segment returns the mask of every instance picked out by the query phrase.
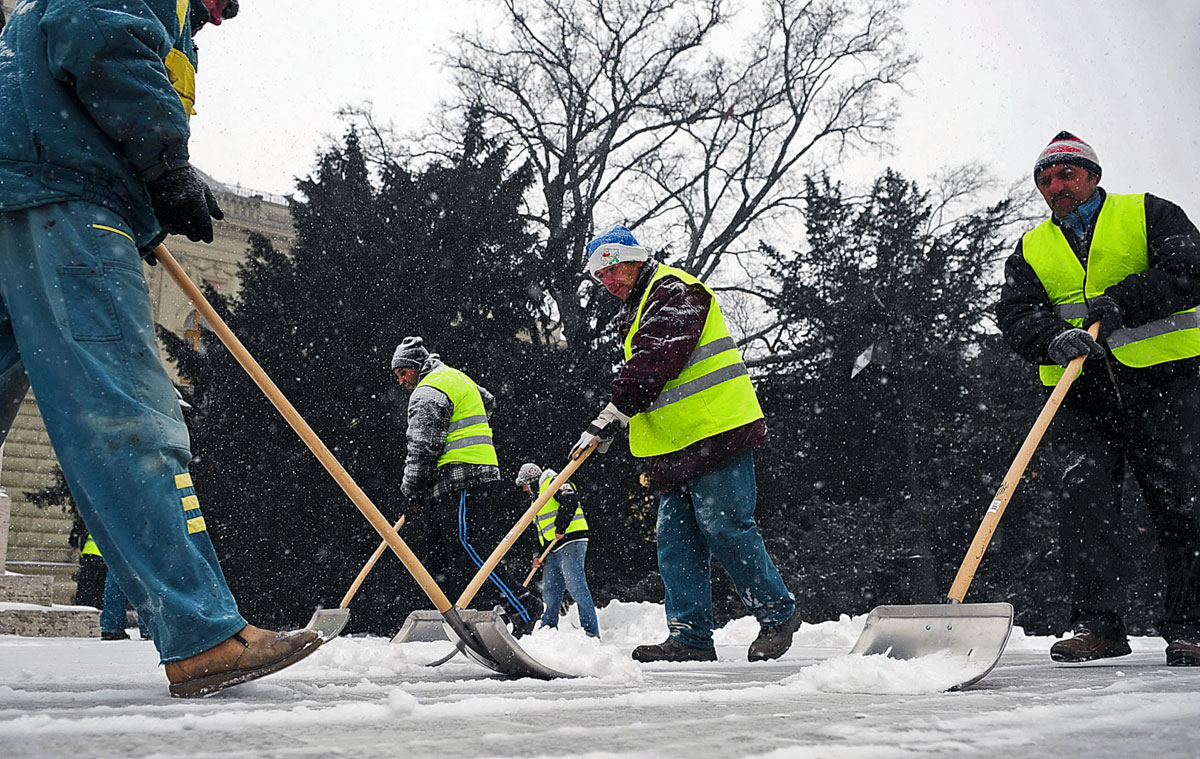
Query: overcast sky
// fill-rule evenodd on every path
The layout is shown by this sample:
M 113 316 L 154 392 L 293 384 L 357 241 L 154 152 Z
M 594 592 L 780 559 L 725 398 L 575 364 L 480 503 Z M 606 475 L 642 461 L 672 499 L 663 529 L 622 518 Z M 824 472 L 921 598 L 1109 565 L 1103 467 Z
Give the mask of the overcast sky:
M 1045 3 L 1032 0 L 915 0 L 904 15 L 909 47 L 922 58 L 903 98 L 891 156 L 864 156 L 855 162 L 855 177 L 872 177 L 889 164 L 918 181 L 941 168 L 980 160 L 1006 182 L 1028 176 L 1036 156 L 1059 129 L 1071 129 L 1096 149 L 1104 170 L 1103 186 L 1116 193 L 1149 191 L 1175 201 L 1200 221 L 1198 118 L 1200 111 L 1200 0 L 1100 0 Z M 339 107 L 372 101 L 376 115 L 404 129 L 419 129 L 439 101 L 453 96 L 434 51 L 456 28 L 475 23 L 483 0 L 440 0 L 436 3 L 407 0 L 246 0 L 238 18 L 197 35 L 201 58 L 192 151 L 195 164 L 219 180 L 273 193 L 290 193 L 296 177 L 307 175 L 328 135 L 341 135 L 345 126 L 333 115 Z M 746 13 L 756 12 L 755 0 L 745 0 Z

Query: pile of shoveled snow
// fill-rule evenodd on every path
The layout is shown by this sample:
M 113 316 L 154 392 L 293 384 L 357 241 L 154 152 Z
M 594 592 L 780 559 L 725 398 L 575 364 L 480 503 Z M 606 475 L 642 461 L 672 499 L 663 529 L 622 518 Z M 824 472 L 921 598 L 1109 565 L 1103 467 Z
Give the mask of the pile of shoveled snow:
M 794 639 L 793 650 L 804 649 L 811 658 L 813 649 L 827 650 L 830 656 L 781 681 L 778 686 L 801 693 L 847 693 L 914 694 L 941 692 L 960 682 L 965 662 L 943 653 L 905 662 L 881 656 L 852 656 L 848 653 L 862 630 L 866 616 L 842 616 L 837 620 L 802 625 Z M 561 619 L 559 629 L 540 629 L 520 640 L 519 645 L 538 662 L 556 670 L 611 683 L 645 683 L 644 668 L 629 656 L 634 645 L 662 641 L 668 633 L 662 604 L 613 602 L 598 611 L 603 639 L 588 638 L 580 628 L 574 608 Z M 344 676 L 349 673 L 371 680 L 383 678 L 420 678 L 425 664 L 450 651 L 450 642 L 391 644 L 386 638 L 354 637 L 337 639 L 326 646 L 322 656 L 312 658 L 309 667 Z M 746 648 L 759 632 L 759 624 L 750 616 L 733 620 L 713 634 L 720 661 L 744 661 Z M 1023 650 L 1047 650 L 1052 638 L 1031 638 L 1015 627 L 1008 647 Z M 478 676 L 478 666 L 460 656 L 445 665 L 446 671 L 468 677 Z M 649 667 L 681 666 L 655 663 Z M 321 672 L 312 672 L 319 680 Z

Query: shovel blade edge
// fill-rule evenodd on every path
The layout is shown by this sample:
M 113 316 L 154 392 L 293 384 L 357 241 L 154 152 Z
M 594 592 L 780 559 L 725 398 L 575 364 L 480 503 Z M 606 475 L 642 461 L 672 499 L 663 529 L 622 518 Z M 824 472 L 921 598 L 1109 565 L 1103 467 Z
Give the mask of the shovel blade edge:
M 340 634 L 348 622 L 349 616 L 349 610 L 345 608 L 335 608 L 331 609 L 317 609 L 306 628 L 317 633 L 325 643 L 333 639 Z
M 421 610 L 410 613 L 391 642 L 396 645 L 408 642 L 427 642 L 449 640 L 443 628 L 443 615 L 435 610 Z
M 965 660 L 963 677 L 954 689 L 964 688 L 983 678 L 993 668 L 1003 652 L 1012 629 L 1013 611 L 1011 604 L 1001 602 L 973 604 L 929 604 L 880 606 L 870 611 L 862 633 L 850 653 L 861 655 L 884 655 L 897 659 L 913 659 L 941 652 Z
M 444 640 L 455 641 L 456 649 L 478 664 L 499 674 L 511 677 L 527 677 L 545 680 L 577 677 L 543 665 L 523 650 L 512 636 L 500 612 L 493 611 L 455 609 L 470 636 L 483 650 L 478 652 L 453 630 L 443 614 L 435 610 L 412 612 L 392 642 L 397 643 Z M 440 664 L 452 658 L 452 654 L 429 666 Z
M 511 677 L 526 677 L 544 680 L 573 678 L 577 676 L 558 671 L 543 665 L 523 650 L 512 635 L 500 614 L 491 612 L 487 612 L 491 619 L 481 618 L 463 619 L 470 631 L 486 650 L 490 661 L 484 661 L 467 647 L 459 647 L 469 656 L 484 666 Z

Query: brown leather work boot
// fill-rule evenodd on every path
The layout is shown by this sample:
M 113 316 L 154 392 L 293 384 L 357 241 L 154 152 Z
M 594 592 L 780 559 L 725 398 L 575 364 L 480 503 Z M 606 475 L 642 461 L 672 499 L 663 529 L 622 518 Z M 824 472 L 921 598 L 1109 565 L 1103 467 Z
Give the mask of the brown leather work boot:
M 276 672 L 301 660 L 317 649 L 323 641 L 314 631 L 306 630 L 279 633 L 247 625 L 235 635 L 208 650 L 182 660 L 165 664 L 165 670 L 170 683 L 169 691 L 173 697 L 199 697 Z
M 1179 639 L 1168 645 L 1166 649 L 1166 662 L 1168 666 L 1200 666 L 1200 640 L 1193 640 Z
M 1098 659 L 1118 657 L 1130 654 L 1131 650 L 1127 640 L 1115 640 L 1102 637 L 1080 627 L 1074 632 L 1073 637 L 1058 641 L 1050 649 L 1050 658 L 1058 662 L 1079 663 Z

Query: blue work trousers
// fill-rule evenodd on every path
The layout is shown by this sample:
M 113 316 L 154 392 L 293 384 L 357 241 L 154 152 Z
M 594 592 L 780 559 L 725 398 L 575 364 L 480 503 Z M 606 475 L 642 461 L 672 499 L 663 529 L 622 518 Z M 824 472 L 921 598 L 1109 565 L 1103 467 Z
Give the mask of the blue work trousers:
M 171 382 L 161 362 L 141 260 L 123 219 L 101 206 L 77 200 L 0 213 L 0 384 L 0 399 L 12 396 L 14 383 L 24 384 L 27 374 L 56 454 L 81 515 L 117 581 L 149 625 L 162 662 L 171 662 L 207 650 L 235 634 L 246 624 L 227 585 L 208 534 L 189 474 L 190 442 Z
M 100 628 L 102 632 L 118 633 L 124 632 L 127 622 L 126 608 L 129 600 L 110 571 L 106 576 L 103 601 L 103 605 L 99 619 Z M 143 639 L 152 637 L 148 627 L 147 622 L 142 613 L 137 614 L 139 633 Z
M 764 626 L 778 625 L 790 619 L 795 609 L 795 601 L 767 552 L 753 516 L 756 505 L 756 484 L 752 451 L 748 451 L 722 468 L 691 480 L 661 496 L 657 524 L 657 541 L 659 570 L 665 585 L 665 605 L 670 636 L 690 646 L 712 649 L 713 618 L 711 586 L 711 557 L 715 556 L 732 579 L 746 608 Z
M 581 625 L 587 634 L 593 637 L 599 637 L 598 621 L 593 599 L 585 577 L 585 562 L 588 540 L 575 540 L 559 547 L 548 555 L 543 566 L 543 578 L 542 595 L 545 608 L 542 618 L 542 626 L 556 628 L 565 591 L 569 591 L 577 606 Z

